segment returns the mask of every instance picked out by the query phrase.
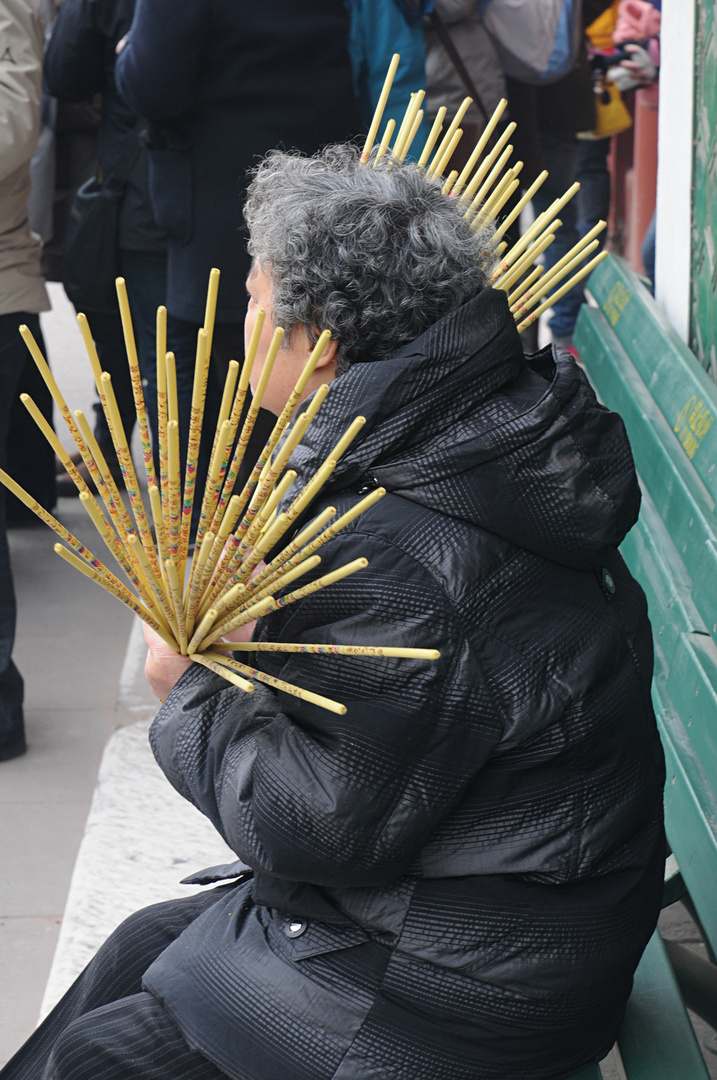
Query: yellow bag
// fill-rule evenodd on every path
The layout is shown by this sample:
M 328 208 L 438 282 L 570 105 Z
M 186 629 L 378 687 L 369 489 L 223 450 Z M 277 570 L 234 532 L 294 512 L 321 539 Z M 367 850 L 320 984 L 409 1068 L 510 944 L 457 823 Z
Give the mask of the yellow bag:
M 577 137 L 585 139 L 601 139 L 611 137 L 629 129 L 632 125 L 632 118 L 622 99 L 620 92 L 616 86 L 608 80 L 605 80 L 603 91 L 596 95 L 596 126 L 592 131 L 579 133 Z

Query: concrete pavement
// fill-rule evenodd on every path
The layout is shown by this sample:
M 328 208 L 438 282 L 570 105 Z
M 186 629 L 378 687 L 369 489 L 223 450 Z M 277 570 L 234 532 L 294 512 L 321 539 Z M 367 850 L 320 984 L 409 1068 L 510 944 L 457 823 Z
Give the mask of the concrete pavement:
M 41 1008 L 51 1007 L 107 934 L 127 914 L 145 904 L 189 892 L 178 880 L 192 870 L 233 858 L 208 821 L 173 791 L 153 761 L 145 733 L 156 705 L 143 679 L 144 645 L 138 620 L 114 599 L 61 560 L 53 551 L 56 536 L 40 522 L 36 527 L 12 529 L 9 535 L 18 608 L 18 625 L 14 657 L 26 683 L 25 717 L 29 748 L 26 756 L 0 764 L 0 1035 L 0 1066 L 35 1028 Z M 53 309 L 42 321 L 52 370 L 71 409 L 81 408 L 90 416 L 93 394 L 91 375 L 72 310 L 59 286 L 51 286 Z M 54 515 L 102 558 L 97 533 L 77 499 L 60 499 Z M 56 417 L 56 427 L 67 447 L 72 440 Z M 63 913 L 67 916 L 53 964 Z

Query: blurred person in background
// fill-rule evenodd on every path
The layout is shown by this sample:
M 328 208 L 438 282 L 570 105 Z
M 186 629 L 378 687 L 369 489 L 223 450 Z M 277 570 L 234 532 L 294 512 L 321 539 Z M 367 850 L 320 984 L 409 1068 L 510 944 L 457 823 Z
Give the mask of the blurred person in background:
M 548 169 L 549 176 L 531 201 L 537 217 L 576 180 L 581 143 L 577 133 L 594 130 L 596 122 L 596 111 L 591 68 L 584 43 L 581 43 L 578 59 L 570 72 L 562 78 L 545 85 L 528 85 L 511 78 L 506 80 L 511 118 L 517 122 L 516 155 L 525 161 L 526 166 L 521 175 L 521 182 L 526 188 L 543 168 Z M 549 326 L 553 342 L 572 348 L 572 335 L 583 293 L 582 283 L 555 304 Z M 546 268 L 552 267 L 579 240 L 577 200 L 572 199 L 560 213 L 562 225 L 544 256 Z M 611 5 L 612 0 L 584 0 L 582 17 L 584 30 Z M 593 210 L 583 204 L 579 216 L 592 219 Z
M 97 171 L 103 185 L 114 185 L 122 192 L 119 204 L 115 247 L 106 254 L 117 272 L 126 278 L 149 420 L 155 447 L 157 440 L 155 327 L 157 307 L 166 301 L 166 238 L 155 223 L 149 196 L 147 153 L 142 137 L 145 125 L 118 95 L 114 77 L 117 44 L 130 28 L 136 0 L 63 0 L 46 50 L 44 68 L 46 87 L 60 102 L 85 103 L 102 94 L 97 149 Z M 118 306 L 112 295 L 106 309 L 95 309 L 73 293 L 77 308 L 86 313 L 103 370 L 110 373 L 127 439 L 131 440 L 136 414 Z M 122 476 L 101 405 L 96 402 L 95 436 L 117 480 Z M 58 483 L 60 494 L 76 496 L 79 492 L 71 478 L 64 472 Z M 73 280 L 70 250 L 64 257 L 63 275 L 66 280 Z M 79 463 L 80 472 L 88 479 L 84 463 Z
M 242 215 L 247 175 L 264 152 L 276 146 L 312 153 L 322 145 L 356 135 L 360 130 L 347 45 L 350 18 L 342 3 L 331 0 L 265 0 L 260 4 L 246 0 L 138 0 L 126 43 L 121 43 L 116 72 L 118 88 L 129 108 L 150 121 L 148 136 L 150 192 L 155 220 L 168 236 L 167 296 L 168 346 L 176 354 L 182 460 L 185 455 L 198 329 L 203 325 L 208 277 L 212 266 L 221 270 L 205 415 L 205 429 L 213 433 L 229 361 L 243 359 L 243 321 L 246 308 L 245 282 L 250 266 Z M 262 409 L 239 478 L 240 485 L 258 457 L 275 420 Z M 202 489 L 212 446 L 202 439 L 196 485 Z
M 424 9 L 430 5 L 426 0 L 346 0 L 351 18 L 349 45 L 354 77 L 354 86 L 363 125 L 368 129 L 376 107 L 393 54 L 398 53 L 401 59 L 388 96 L 377 141 L 379 141 L 390 119 L 395 121 L 394 141 L 413 91 L 427 86 L 426 55 L 422 23 Z M 407 156 L 416 160 L 430 132 L 427 107 L 424 100 L 424 117 Z
M 21 388 L 20 380 L 28 351 L 17 329 L 24 322 L 44 349 L 38 314 L 50 307 L 41 270 L 41 244 L 29 227 L 27 205 L 30 189 L 30 162 L 37 146 L 40 126 L 43 32 L 35 3 L 30 0 L 0 0 L 0 466 L 6 468 L 11 406 Z M 5 523 L 5 488 L 0 488 L 0 761 L 18 756 L 26 750 L 23 710 L 23 680 L 12 659 L 15 630 L 15 602 Z
M 51 395 L 29 352 L 26 348 L 19 385 L 20 389 L 12 401 L 7 439 L 7 469 L 20 485 L 48 510 L 52 510 L 56 502 L 55 453 L 20 400 L 19 391 L 26 392 L 31 396 L 47 421 L 53 424 L 53 403 Z M 27 208 L 31 233 L 37 234 L 42 242 L 41 266 L 44 278 L 48 280 L 45 258 L 47 241 L 51 239 L 53 230 L 53 196 L 55 177 L 55 112 L 51 99 L 42 94 L 40 131 L 37 147 L 30 163 L 31 180 Z M 39 519 L 11 492 L 5 491 L 6 527 L 36 527 Z M 46 38 L 56 12 L 54 0 L 33 0 Z
M 432 124 L 441 105 L 448 107 L 447 117 L 453 116 L 467 95 L 475 99 L 460 124 L 465 133 L 446 171 L 462 168 L 491 115 L 505 94 L 505 81 L 498 56 L 479 14 L 477 0 L 434 0 L 434 8 L 425 21 L 427 114 Z M 470 86 L 455 59 L 455 54 L 468 76 Z

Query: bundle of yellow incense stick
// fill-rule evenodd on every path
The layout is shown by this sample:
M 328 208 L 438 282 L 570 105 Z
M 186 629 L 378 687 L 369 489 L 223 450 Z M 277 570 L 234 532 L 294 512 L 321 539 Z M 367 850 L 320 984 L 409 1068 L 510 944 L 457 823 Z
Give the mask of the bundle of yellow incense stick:
M 521 333 L 567 292 L 587 276 L 608 253 L 602 252 L 588 259 L 599 245 L 597 238 L 607 224 L 602 220 L 550 269 L 536 263 L 553 241 L 560 224 L 559 213 L 580 188 L 577 182 L 539 215 L 519 241 L 510 248 L 502 238 L 545 181 L 549 173 L 543 171 L 527 189 L 507 216 L 494 230 L 495 264 L 490 284 L 507 292 L 511 310 Z M 496 221 L 502 209 L 519 188 L 523 161 L 509 165 L 514 147 L 508 143 L 517 125 L 512 121 L 488 149 L 508 102 L 502 98 L 461 172 L 450 172 L 441 190 L 449 197 L 458 199 L 466 219 L 474 229 Z M 400 59 L 399 53 L 393 55 L 361 155 L 363 165 L 375 164 L 388 153 L 396 160 L 403 162 L 412 146 L 423 118 L 424 89 L 413 94 L 397 132 L 394 119 L 389 120 L 377 147 L 376 142 L 383 115 Z M 446 107 L 439 110 L 417 162 L 428 174 L 442 177 L 463 134 L 460 125 L 473 100 L 467 96 L 444 132 Z
M 80 499 L 124 577 L 123 581 L 1 469 L 0 480 L 58 534 L 67 546 L 55 545 L 59 555 L 130 608 L 173 647 L 251 693 L 254 679 L 341 714 L 345 706 L 227 657 L 227 652 L 287 651 L 370 657 L 438 658 L 437 650 L 285 643 L 234 643 L 223 640 L 235 630 L 360 570 L 367 562 L 361 558 L 303 585 L 294 583 L 321 564 L 321 547 L 386 493 L 378 488 L 340 517 L 330 506 L 294 536 L 295 521 L 315 499 L 365 421 L 357 417 L 310 480 L 281 513 L 278 506 L 296 479 L 288 461 L 330 390 L 326 384 L 316 392 L 306 410 L 294 418 L 300 400 L 330 335 L 323 333 L 242 491 L 235 494 L 235 483 L 284 331 L 276 329 L 250 408 L 238 431 L 265 312 L 259 313 L 243 364 L 230 363 L 213 443 L 206 489 L 198 494 L 195 485 L 219 275 L 211 271 L 204 324 L 198 336 L 186 467 L 181 470 L 176 374 L 173 354 L 167 351 L 165 308 L 157 315 L 157 391 L 159 476 L 155 471 L 130 310 L 123 278 L 116 283 L 136 408 L 149 507 L 145 503 L 122 425 L 109 374 L 102 372 L 86 317 L 77 316 L 129 498 L 128 509 L 83 413 L 69 409 L 29 329 L 21 327 L 22 334 L 81 455 L 97 494 L 90 489 L 44 417 L 26 394 L 22 399 L 80 490 Z M 535 263 L 555 238 L 560 212 L 580 187 L 576 183 L 544 212 L 511 248 L 501 239 L 548 176 L 543 171 L 492 234 L 496 264 L 490 282 L 505 291 L 520 332 L 589 273 L 607 253 L 589 259 L 606 224 L 602 221 L 549 270 Z M 442 186 L 445 196 L 458 200 L 472 229 L 494 221 L 518 187 L 522 161 L 511 166 L 513 122 L 491 143 L 507 103 L 503 99 L 497 107 L 461 172 L 451 172 Z M 389 152 L 392 160 L 405 161 L 423 119 L 424 90 L 413 94 L 397 132 L 391 119 L 377 147 L 376 139 L 399 59 L 396 53 L 391 63 L 360 160 L 373 165 Z M 444 132 L 446 108 L 440 109 L 417 164 L 441 179 L 463 134 L 460 125 L 472 99 L 466 98 Z M 195 498 L 201 500 L 195 547 L 190 561 L 188 553 Z M 267 566 L 263 557 L 279 548 Z
M 125 504 L 106 460 L 82 411 L 71 413 L 29 328 L 19 328 L 81 455 L 97 493 L 92 490 L 29 395 L 20 396 L 79 489 L 79 497 L 116 565 L 113 571 L 1 469 L 0 480 L 65 542 L 54 546 L 60 556 L 132 610 L 177 651 L 216 672 L 246 692 L 254 690 L 253 679 L 337 713 L 345 714 L 345 706 L 324 696 L 286 682 L 228 656 L 226 652 L 298 652 L 372 658 L 385 656 L 435 660 L 440 654 L 432 649 L 327 644 L 227 642 L 222 639 L 263 615 L 281 609 L 364 568 L 368 560 L 359 558 L 304 585 L 298 580 L 321 564 L 321 547 L 386 494 L 379 487 L 339 517 L 334 507 L 327 507 L 294 536 L 296 520 L 311 504 L 366 421 L 358 415 L 314 474 L 280 513 L 279 505 L 298 475 L 286 466 L 330 389 L 322 384 L 299 416 L 294 415 L 331 334 L 323 332 L 242 491 L 234 493 L 235 484 L 284 332 L 275 330 L 253 399 L 239 431 L 240 422 L 265 314 L 260 309 L 243 365 L 230 361 L 212 447 L 208 478 L 203 493 L 194 490 L 219 274 L 211 271 L 204 327 L 199 332 L 185 469 L 180 470 L 176 374 L 173 354 L 166 351 L 166 310 L 160 307 L 157 317 L 158 476 L 155 470 L 125 280 L 116 281 L 140 435 L 147 494 L 144 498 L 120 418 L 110 376 L 102 372 L 86 317 L 80 314 L 78 320 L 127 491 L 129 507 Z M 195 547 L 190 560 L 188 552 L 195 497 L 201 500 Z M 263 560 L 278 549 L 268 563 Z

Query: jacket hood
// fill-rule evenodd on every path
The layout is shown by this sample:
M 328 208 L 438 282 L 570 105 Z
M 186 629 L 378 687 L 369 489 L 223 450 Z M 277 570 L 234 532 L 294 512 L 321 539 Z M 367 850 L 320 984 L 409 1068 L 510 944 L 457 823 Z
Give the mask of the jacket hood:
M 584 375 L 567 351 L 552 347 L 526 358 L 504 293 L 488 289 L 426 330 L 418 339 L 379 362 L 357 363 L 333 383 L 329 394 L 291 461 L 302 486 L 331 450 L 356 415 L 365 416 L 365 426 L 338 465 L 324 492 L 378 485 L 409 500 L 486 529 L 520 547 L 570 567 L 585 568 L 599 564 L 606 548 L 617 547 L 637 519 L 640 495 L 623 421 L 598 403 Z

